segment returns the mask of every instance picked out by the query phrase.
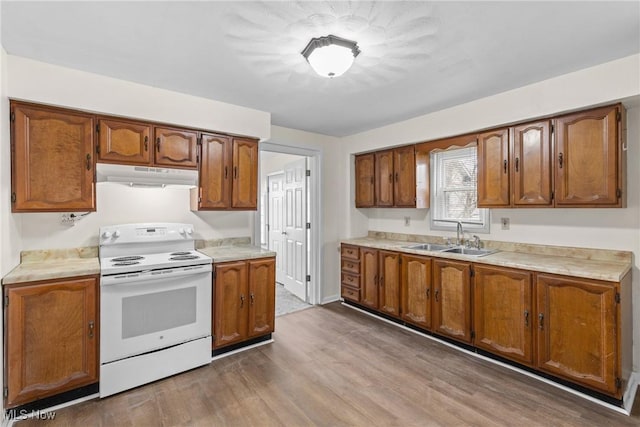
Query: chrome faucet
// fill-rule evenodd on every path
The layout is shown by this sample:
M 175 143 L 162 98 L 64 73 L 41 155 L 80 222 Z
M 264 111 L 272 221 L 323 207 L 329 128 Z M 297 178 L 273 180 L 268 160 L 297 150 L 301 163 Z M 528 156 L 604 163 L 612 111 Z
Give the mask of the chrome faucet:
M 457 235 L 456 244 L 458 245 L 462 245 L 462 242 L 464 238 L 464 233 L 463 229 L 462 224 L 459 220 L 457 223 Z

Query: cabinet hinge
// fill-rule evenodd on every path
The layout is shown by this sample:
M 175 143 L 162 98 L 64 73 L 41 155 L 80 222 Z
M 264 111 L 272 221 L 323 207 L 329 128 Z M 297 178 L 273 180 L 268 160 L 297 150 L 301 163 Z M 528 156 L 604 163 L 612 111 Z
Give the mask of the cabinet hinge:
M 621 198 L 622 196 L 622 190 L 618 188 L 617 190 L 616 188 L 616 194 L 617 198 Z
M 619 293 L 616 293 L 615 296 L 615 301 L 616 303 L 620 303 L 621 302 L 621 298 Z
M 215 341 L 216 337 L 216 335 L 212 335 L 212 341 Z
M 551 125 L 551 134 L 553 134 L 555 130 L 555 127 L 553 123 Z
M 620 122 L 622 117 L 621 112 L 618 111 L 616 115 L 616 118 L 618 122 Z
M 307 177 L 310 177 L 311 176 L 311 172 L 310 170 L 306 170 L 306 172 L 305 172 Z
M 551 193 L 551 201 L 553 201 L 555 196 L 555 192 L 553 190 Z
M 7 295 L 5 295 L 4 300 L 4 306 L 7 307 L 8 307 L 9 303 L 9 296 Z
M 470 268 L 470 277 L 474 277 L 474 269 L 472 268 Z
M 3 395 L 5 398 L 8 397 L 8 387 L 5 386 L 3 389 Z
M 98 144 L 96 144 L 96 154 L 100 154 L 100 145 Z
M 216 277 L 216 270 L 214 267 L 212 274 L 213 279 L 217 278 Z
M 16 194 L 17 193 L 13 192 L 11 194 L 11 202 L 14 203 L 16 202 Z
M 11 112 L 10 115 L 10 120 L 11 122 L 15 122 L 15 112 Z
M 311 229 L 311 225 L 308 221 L 306 224 L 306 229 Z
M 616 389 L 620 389 L 622 386 L 622 382 L 620 378 L 618 377 L 616 377 L 615 382 Z
M 266 224 L 266 231 L 269 232 L 270 230 L 270 225 L 268 224 Z
M 311 277 L 310 275 L 306 275 L 306 281 L 309 282 L 311 281 Z
M 100 125 L 98 124 L 96 124 L 96 132 L 99 133 L 100 131 Z
M 475 331 L 471 331 L 471 339 L 474 339 L 475 337 Z

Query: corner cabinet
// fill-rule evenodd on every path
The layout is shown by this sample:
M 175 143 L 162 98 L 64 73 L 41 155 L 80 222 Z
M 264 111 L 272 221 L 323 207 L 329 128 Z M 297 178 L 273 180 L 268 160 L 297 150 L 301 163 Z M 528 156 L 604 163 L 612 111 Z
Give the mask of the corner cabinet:
M 12 212 L 59 212 L 96 211 L 94 174 L 95 166 L 94 116 L 64 109 L 15 102 L 11 102 L 11 135 L 12 181 Z
M 70 279 L 4 285 L 5 305 L 5 407 L 9 408 L 54 395 L 97 382 L 99 370 L 98 349 L 98 282 L 96 276 Z
M 243 210 L 257 210 L 258 162 L 258 140 L 243 138 L 235 138 L 224 135 L 210 134 L 203 133 L 200 144 L 199 187 L 191 190 L 191 210 L 224 210 L 228 209 Z
M 275 258 L 264 258 L 260 259 L 235 261 L 214 264 L 213 303 L 213 348 L 216 349 L 270 334 L 275 330 Z

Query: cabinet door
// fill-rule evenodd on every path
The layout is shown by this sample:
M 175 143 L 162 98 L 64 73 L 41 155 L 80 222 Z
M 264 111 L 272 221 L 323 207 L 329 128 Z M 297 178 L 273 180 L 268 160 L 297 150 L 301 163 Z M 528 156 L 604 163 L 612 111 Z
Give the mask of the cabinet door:
M 527 365 L 532 365 L 532 348 L 534 316 L 532 309 L 532 281 L 530 272 L 511 269 L 474 265 L 474 314 L 475 346 Z
M 431 259 L 425 257 L 408 255 L 402 255 L 401 272 L 402 317 L 402 319 L 406 321 L 426 329 L 431 329 L 432 325 L 431 317 Z
M 257 140 L 233 138 L 233 162 L 232 195 L 232 207 L 244 209 L 257 209 L 257 191 L 258 179 L 257 175 L 258 165 L 258 144 Z
M 556 147 L 555 152 L 556 170 L 556 206 L 598 206 L 605 205 L 616 206 L 620 202 L 616 191 L 620 188 L 618 162 L 618 107 L 607 107 L 562 117 L 556 120 Z
M 471 343 L 471 302 L 470 263 L 439 260 L 434 260 L 433 296 L 433 322 L 434 332 L 448 336 L 467 343 Z
M 480 134 L 478 137 L 478 149 L 477 153 L 478 167 L 478 207 L 504 207 L 510 205 L 509 192 L 509 133 L 507 128 Z
M 375 204 L 375 184 L 374 153 L 355 156 L 355 204 L 356 208 L 360 208 L 373 207 Z
M 549 120 L 544 122 L 531 123 L 513 127 L 513 134 L 512 168 L 513 176 L 513 205 L 522 207 L 533 206 L 552 206 L 552 188 L 550 126 Z
M 155 127 L 154 131 L 155 135 L 155 146 L 154 163 L 158 166 L 163 166 L 189 168 L 197 168 L 197 132 L 171 128 Z
M 404 147 L 393 149 L 394 157 L 394 206 L 401 207 L 415 207 L 416 203 L 416 180 L 415 175 L 416 171 L 415 158 L 415 149 L 413 145 Z
M 249 303 L 248 298 L 247 266 L 245 261 L 224 263 L 214 265 L 214 299 L 213 303 L 214 311 L 213 315 L 214 319 L 213 329 L 214 337 L 213 347 L 218 348 L 245 340 L 247 336 L 247 327 Z
M 615 300 L 616 284 L 582 279 L 575 279 L 543 274 L 538 274 L 537 279 L 537 302 L 538 346 L 537 363 L 539 369 L 596 390 L 620 395 L 621 391 L 616 388 L 616 380 L 620 375 L 617 357 L 619 351 L 617 317 L 618 308 Z
M 390 206 L 394 206 L 394 180 L 393 157 L 393 150 L 386 150 L 384 151 L 375 152 L 375 205 L 381 207 Z
M 249 276 L 249 304 L 248 337 L 250 338 L 268 334 L 274 332 L 275 316 L 275 258 L 255 260 L 248 262 Z
M 396 317 L 400 317 L 400 254 L 396 252 L 383 251 L 379 251 L 379 276 L 378 280 L 379 286 L 379 309 L 386 314 Z
M 5 294 L 9 301 L 5 314 L 6 351 L 5 356 L 6 369 L 5 384 L 8 388 L 6 399 L 6 408 L 25 403 L 94 383 L 98 381 L 98 366 L 97 281 L 94 277 L 84 279 L 72 279 L 39 284 L 5 287 Z
M 151 159 L 149 150 L 151 133 L 151 126 L 144 123 L 99 118 L 99 153 L 98 160 L 102 162 L 108 162 L 145 165 L 149 165 Z
M 378 309 L 378 256 L 378 250 L 367 248 L 360 248 L 361 264 L 361 303 L 371 308 Z
M 94 116 L 59 109 L 19 104 L 12 104 L 12 186 L 13 212 L 44 212 L 95 211 L 94 155 L 95 150 L 94 137 Z
M 230 207 L 231 177 L 232 169 L 231 162 L 232 158 L 231 151 L 231 139 L 226 136 L 211 134 L 203 134 L 201 145 L 201 162 L 199 166 L 199 172 L 200 194 L 198 208 L 205 209 L 221 209 Z

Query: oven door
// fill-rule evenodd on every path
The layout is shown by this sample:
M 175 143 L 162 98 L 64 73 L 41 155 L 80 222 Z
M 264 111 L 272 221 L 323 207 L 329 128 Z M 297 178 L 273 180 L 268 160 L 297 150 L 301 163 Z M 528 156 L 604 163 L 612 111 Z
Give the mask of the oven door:
M 106 276 L 101 279 L 100 342 L 100 355 L 102 364 L 164 348 L 211 335 L 212 276 L 210 264 L 205 265 L 114 276 Z

